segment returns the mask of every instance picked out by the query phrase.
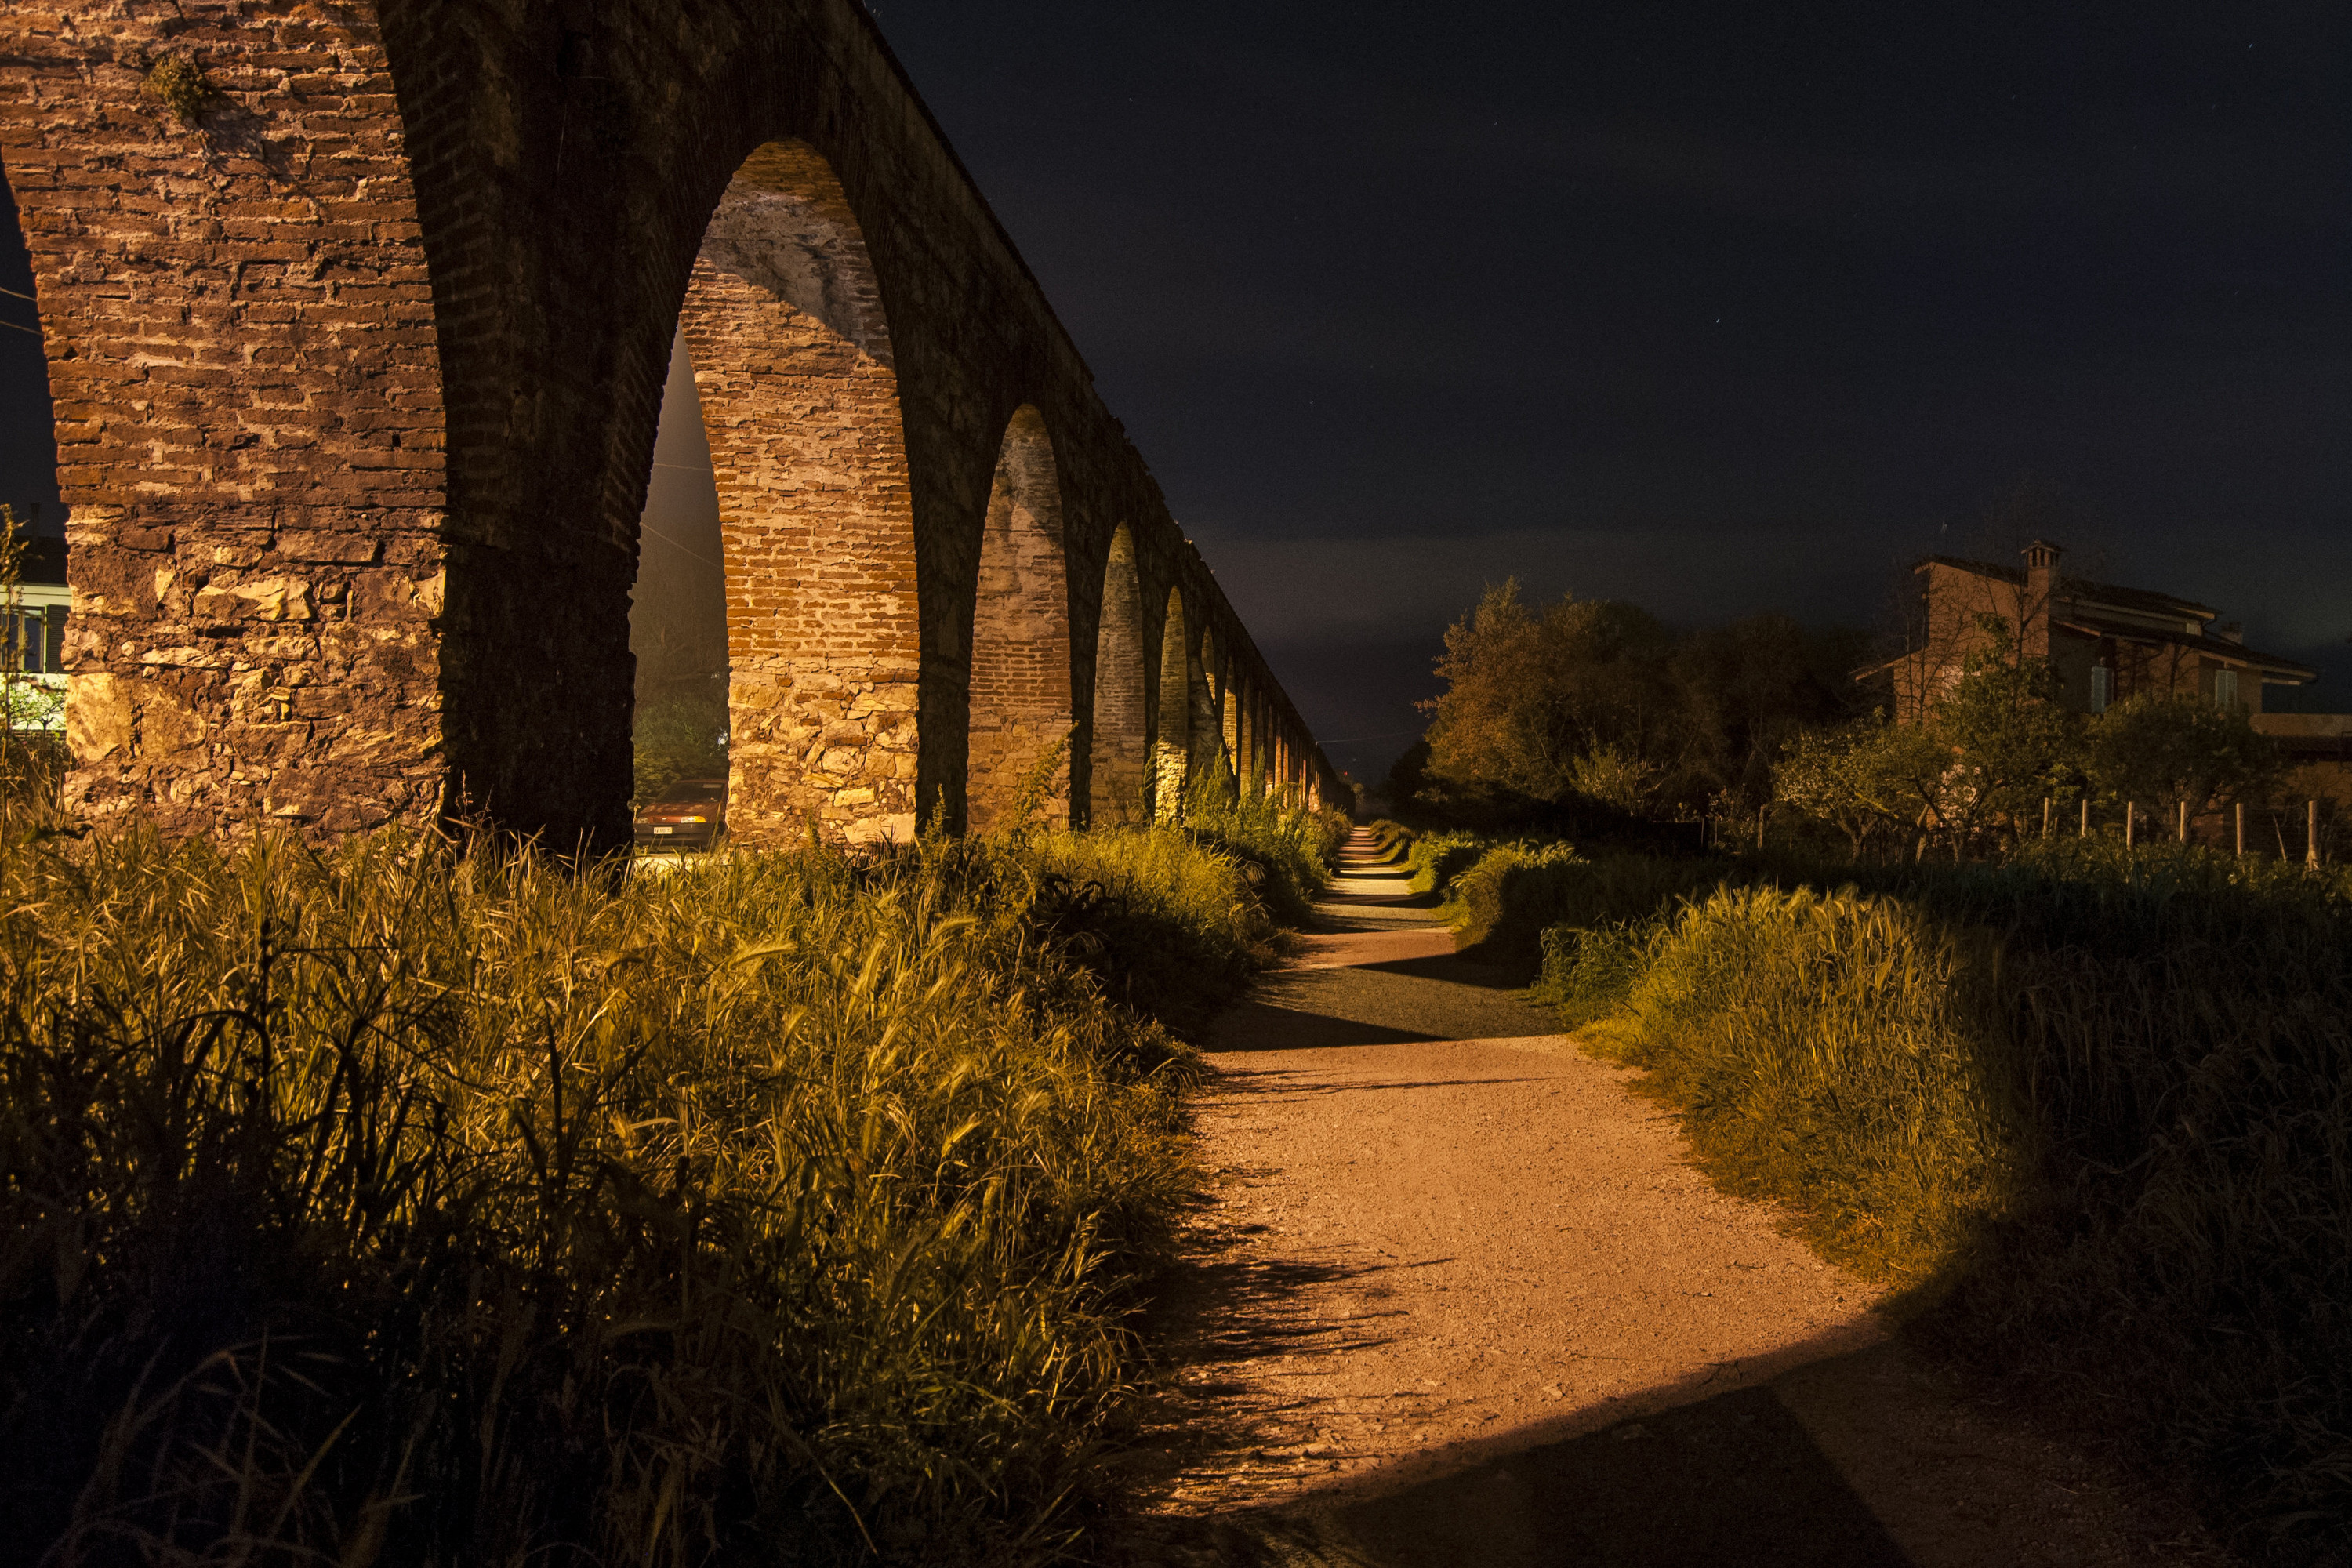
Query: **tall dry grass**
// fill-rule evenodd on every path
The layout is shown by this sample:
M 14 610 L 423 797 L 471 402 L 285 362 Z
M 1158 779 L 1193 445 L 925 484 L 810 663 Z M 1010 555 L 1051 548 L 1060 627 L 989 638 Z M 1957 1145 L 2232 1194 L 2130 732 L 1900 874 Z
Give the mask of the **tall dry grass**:
M 1651 1069 L 1651 1087 L 1677 1105 L 1700 1161 L 1733 1189 L 1789 1199 L 1822 1250 L 1874 1278 L 1912 1286 L 1923 1334 L 2151 1462 L 2195 1477 L 2214 1516 L 2253 1552 L 2300 1563 L 2352 1553 L 2352 891 L 2344 879 L 2188 849 L 2059 844 L 1994 867 L 1881 870 L 1872 889 L 1781 884 L 1722 888 L 1653 918 L 1564 928 L 1549 937 L 1544 991 L 1591 1047 Z
M 1192 1058 L 1155 1023 L 1104 996 L 1118 931 L 1081 954 L 1072 872 L 1109 863 L 1199 943 L 1234 942 L 1236 871 L 1171 834 L 1118 851 L 934 840 L 864 865 L 822 851 L 722 858 L 648 879 L 387 833 L 323 852 L 268 841 L 226 852 L 148 836 L 17 832 L 0 849 L 0 1558 L 56 1563 L 675 1564 L 742 1561 L 1045 1562 L 1066 1549 L 1117 1481 L 1111 1457 L 1138 1413 L 1129 1315 L 1163 1252 L 1186 1177 L 1176 1094 Z

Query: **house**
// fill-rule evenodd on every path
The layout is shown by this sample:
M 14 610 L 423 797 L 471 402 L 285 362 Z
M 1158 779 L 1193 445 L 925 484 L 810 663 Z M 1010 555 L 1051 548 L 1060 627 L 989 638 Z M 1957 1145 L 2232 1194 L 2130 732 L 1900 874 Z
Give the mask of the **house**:
M 2318 764 L 2331 766 L 2341 772 L 2352 773 L 2352 714 L 2283 713 L 2257 715 L 2252 721 L 2253 728 L 2272 740 L 2284 761 L 2290 766 Z
M 2246 647 L 2236 623 L 2221 623 L 2211 606 L 2165 593 L 2099 583 L 2060 574 L 2061 547 L 2038 541 L 2024 550 L 2022 569 L 1944 555 L 1927 556 L 1914 569 L 1919 594 L 1906 652 L 1856 673 L 1856 679 L 1885 685 L 1898 721 L 1915 721 L 1958 680 L 1969 655 L 1993 648 L 2003 626 L 2021 657 L 2049 659 L 2064 707 L 2091 714 L 2143 691 L 2186 695 L 2260 715 L 2264 686 L 2301 686 L 2317 679 L 2312 668 Z
M 0 585 L 0 615 L 5 615 L 5 625 L 0 625 L 0 668 L 19 684 L 36 684 L 61 691 L 64 684 L 63 645 L 69 595 L 66 579 L 67 546 L 62 539 L 19 536 L 24 551 L 16 583 Z M 40 721 L 45 727 L 56 728 L 62 721 L 52 715 Z M 20 728 L 33 722 L 19 713 L 16 721 Z

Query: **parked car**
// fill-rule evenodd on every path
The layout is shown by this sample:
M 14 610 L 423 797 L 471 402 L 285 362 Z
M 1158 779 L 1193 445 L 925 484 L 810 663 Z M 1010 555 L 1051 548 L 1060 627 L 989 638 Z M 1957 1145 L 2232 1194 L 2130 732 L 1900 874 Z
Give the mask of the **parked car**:
M 726 778 L 689 778 L 675 781 L 638 812 L 635 826 L 635 840 L 638 847 L 663 849 L 709 849 L 724 830 L 728 784 Z

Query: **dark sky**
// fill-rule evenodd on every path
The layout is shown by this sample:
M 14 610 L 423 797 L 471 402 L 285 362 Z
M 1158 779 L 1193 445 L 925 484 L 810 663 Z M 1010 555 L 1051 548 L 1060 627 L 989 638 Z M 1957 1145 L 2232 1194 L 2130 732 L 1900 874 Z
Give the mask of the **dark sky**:
M 1441 630 L 1489 583 L 1515 574 L 1534 594 L 1628 597 L 1683 624 L 1778 608 L 1817 621 L 1874 621 L 1902 562 L 1925 552 L 2015 548 L 1982 519 L 2022 486 L 2095 574 L 2198 596 L 2244 620 L 2250 642 L 2328 663 L 2327 706 L 2352 706 L 2352 63 L 2347 6 L 1850 5 L 1094 4 L 877 0 L 878 23 L 1038 276 L 1168 494 L 1338 762 L 1376 778 L 1412 731 Z
M 1769 609 L 1865 625 L 1882 614 L 1901 563 L 1923 552 L 2013 549 L 1985 514 L 2024 486 L 2086 572 L 2200 598 L 2245 622 L 2249 641 L 2326 665 L 2317 706 L 2352 701 L 2352 6 L 2286 5 L 1342 5 L 878 0 L 877 21 L 1047 291 L 1190 531 L 1339 763 L 1375 778 L 1412 736 L 1440 632 L 1491 581 L 1516 574 L 1531 594 L 1628 597 L 1685 625 Z M 40 384 L 29 339 L 0 331 L 0 497 L 41 498 L 47 449 L 22 415 Z M 21 262 L 0 257 L 0 286 L 21 288 Z

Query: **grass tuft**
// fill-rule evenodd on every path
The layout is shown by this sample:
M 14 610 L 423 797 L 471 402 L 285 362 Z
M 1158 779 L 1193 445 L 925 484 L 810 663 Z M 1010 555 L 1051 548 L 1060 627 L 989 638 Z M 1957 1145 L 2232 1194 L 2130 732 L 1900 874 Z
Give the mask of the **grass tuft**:
M 1651 1069 L 1650 1088 L 1679 1107 L 1700 1163 L 1731 1190 L 1788 1200 L 1820 1249 L 1871 1278 L 1908 1287 L 1922 1335 L 2155 1466 L 2197 1476 L 2210 1514 L 2252 1554 L 2298 1563 L 2352 1555 L 2352 888 L 2345 878 L 2168 846 L 2140 851 L 2062 841 L 1995 867 L 1842 868 L 1818 877 L 1793 864 L 1648 915 L 1581 918 L 1547 932 L 1541 992 L 1592 1049 Z
M 0 1518 L 56 1563 L 616 1563 L 1051 1561 L 1119 1485 L 1113 1456 L 1139 1416 L 1131 1316 L 1170 1244 L 1171 1216 L 1188 1184 L 1176 1096 L 1195 1058 L 1137 1005 L 1195 1014 L 1244 971 L 1265 927 L 1234 866 L 1171 832 L 921 844 L 862 862 L 818 849 L 692 860 L 658 878 L 384 832 L 322 851 L 268 839 L 226 851 L 129 830 L 72 837 L 15 832 L 0 858 Z M 1128 965 L 1163 941 L 1181 952 L 1164 973 Z

